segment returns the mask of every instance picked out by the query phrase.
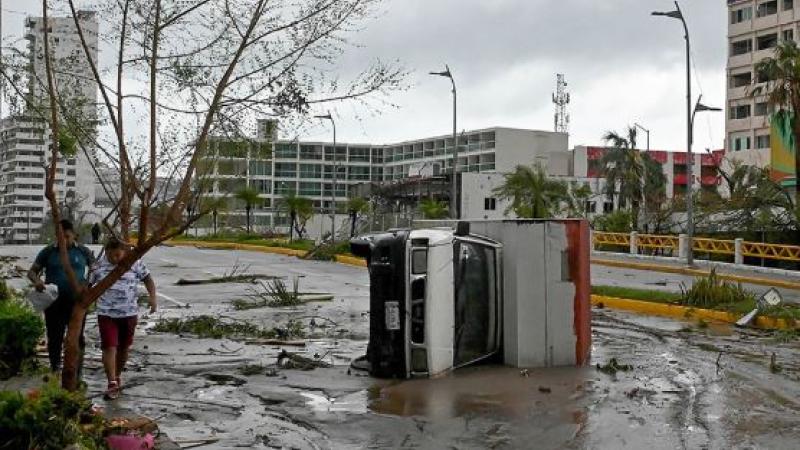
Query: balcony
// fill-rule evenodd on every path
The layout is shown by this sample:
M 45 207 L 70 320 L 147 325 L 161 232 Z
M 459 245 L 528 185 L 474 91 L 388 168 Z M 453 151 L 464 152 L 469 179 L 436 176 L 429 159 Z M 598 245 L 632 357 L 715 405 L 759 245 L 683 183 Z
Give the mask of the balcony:
M 751 66 L 753 62 L 753 53 L 749 52 L 751 53 L 746 53 L 737 55 L 733 55 L 729 56 L 728 61 L 728 66 L 732 68 L 741 67 Z
M 704 154 L 706 155 L 701 155 L 701 164 L 702 166 L 711 167 L 716 167 L 718 164 L 716 157 L 712 154 Z
M 684 173 L 679 173 L 681 174 L 676 174 L 674 175 L 673 184 L 676 185 L 680 185 L 684 186 L 687 185 L 688 176 Z
M 748 117 L 749 118 L 737 119 L 729 119 L 727 122 L 727 132 L 747 131 L 752 129 L 752 118 Z
M 701 182 L 703 186 L 713 186 L 717 185 L 721 181 L 719 176 L 712 175 L 707 175 L 709 176 L 705 176 L 701 177 Z
M 736 37 L 748 33 L 752 32 L 753 28 L 753 20 L 746 20 L 736 24 L 728 24 L 728 37 Z
M 687 159 L 687 154 L 683 152 L 675 152 L 677 153 L 673 153 L 673 164 L 676 165 L 686 165 Z
M 667 152 L 663 151 L 650 151 L 649 154 L 652 159 L 660 164 L 666 164 L 668 160 L 668 156 Z

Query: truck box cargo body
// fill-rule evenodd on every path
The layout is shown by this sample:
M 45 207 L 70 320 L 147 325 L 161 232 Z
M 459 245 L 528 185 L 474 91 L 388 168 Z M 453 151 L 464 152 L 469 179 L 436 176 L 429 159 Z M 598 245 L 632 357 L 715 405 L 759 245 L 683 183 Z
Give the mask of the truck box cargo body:
M 424 224 L 422 229 L 394 231 L 353 240 L 352 253 L 367 258 L 371 281 L 370 302 L 370 341 L 367 354 L 373 376 L 403 378 L 432 376 L 494 357 L 506 364 L 518 367 L 542 367 L 584 364 L 588 359 L 590 339 L 588 226 L 585 221 L 461 221 L 456 228 Z

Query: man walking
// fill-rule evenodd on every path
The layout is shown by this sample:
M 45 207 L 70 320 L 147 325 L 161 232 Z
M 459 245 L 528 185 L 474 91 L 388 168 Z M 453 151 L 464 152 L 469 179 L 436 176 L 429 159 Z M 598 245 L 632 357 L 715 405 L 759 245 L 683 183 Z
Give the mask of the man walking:
M 129 270 L 101 295 L 97 303 L 98 325 L 100 333 L 104 368 L 109 382 L 104 396 L 111 401 L 119 396 L 122 386 L 121 374 L 125 367 L 133 340 L 138 319 L 137 287 L 139 282 L 143 282 L 148 292 L 148 301 L 151 315 L 157 308 L 155 284 L 147 268 L 141 260 L 137 260 Z M 104 247 L 104 254 L 92 268 L 89 278 L 90 284 L 97 283 L 114 270 L 129 250 L 127 245 L 112 236 Z
M 100 242 L 101 232 L 101 228 L 99 224 L 100 223 L 95 223 L 92 228 L 91 231 L 92 240 L 92 244 L 96 245 Z
M 47 246 L 38 253 L 34 263 L 28 272 L 28 278 L 34 284 L 36 291 L 43 292 L 46 284 L 55 284 L 58 288 L 58 296 L 54 303 L 44 310 L 47 339 L 47 345 L 51 371 L 58 372 L 61 368 L 63 343 L 66 330 L 71 318 L 73 307 L 77 300 L 77 295 L 70 283 L 67 274 L 60 257 L 58 243 Z M 88 248 L 75 242 L 77 237 L 71 222 L 65 219 L 59 222 L 65 237 L 69 262 L 77 278 L 78 283 L 85 284 L 87 277 L 87 270 L 94 262 L 94 255 Z M 79 378 L 81 373 L 85 343 L 82 328 L 80 339 L 80 359 L 78 373 Z M 45 274 L 45 281 L 41 281 L 42 270 Z

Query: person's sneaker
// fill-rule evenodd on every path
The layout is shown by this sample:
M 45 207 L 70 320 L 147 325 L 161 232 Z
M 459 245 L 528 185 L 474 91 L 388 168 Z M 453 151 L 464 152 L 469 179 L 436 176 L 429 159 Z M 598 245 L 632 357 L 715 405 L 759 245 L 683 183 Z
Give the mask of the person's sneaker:
M 121 392 L 123 388 L 123 384 L 121 380 L 121 377 L 117 377 L 116 379 L 117 387 L 118 385 L 118 390 Z
M 107 389 L 103 396 L 107 400 L 114 400 L 118 398 L 120 391 L 118 383 L 115 381 L 109 381 Z

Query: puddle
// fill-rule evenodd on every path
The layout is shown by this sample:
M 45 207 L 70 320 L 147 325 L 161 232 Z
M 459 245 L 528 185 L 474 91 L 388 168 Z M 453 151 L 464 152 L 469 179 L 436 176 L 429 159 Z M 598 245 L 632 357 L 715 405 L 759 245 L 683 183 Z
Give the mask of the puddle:
M 529 370 L 524 377 L 519 369 L 503 367 L 483 367 L 461 370 L 448 376 L 436 379 L 410 380 L 371 390 L 369 408 L 373 413 L 402 416 L 422 416 L 432 419 L 449 419 L 475 414 L 484 414 L 514 418 L 529 417 L 532 411 L 550 408 L 556 411 L 572 414 L 583 383 L 588 380 L 588 372 L 584 369 L 564 368 Z

